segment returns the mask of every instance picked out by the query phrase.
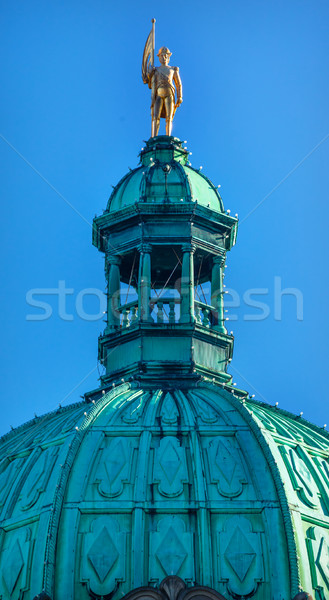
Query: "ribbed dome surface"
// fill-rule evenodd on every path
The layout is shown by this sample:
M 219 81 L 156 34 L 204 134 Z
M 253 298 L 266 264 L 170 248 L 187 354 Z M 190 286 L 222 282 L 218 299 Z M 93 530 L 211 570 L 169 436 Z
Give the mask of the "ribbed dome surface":
M 223 212 L 223 204 L 217 189 L 211 181 L 198 170 L 191 167 L 188 161 L 189 152 L 182 146 L 182 142 L 176 138 L 168 136 L 159 136 L 149 140 L 140 155 L 142 166 L 132 170 L 124 176 L 114 189 L 108 203 L 107 212 L 113 212 L 138 202 L 174 203 L 191 202 L 197 202 L 219 212 Z
M 2 523 L 1 542 L 0 588 L 2 600 L 32 600 L 43 588 L 53 600 L 84 600 L 111 595 L 115 599 L 140 586 L 157 585 L 167 574 L 179 575 L 189 586 L 195 583 L 212 587 L 228 598 L 252 597 L 256 600 L 288 600 L 296 594 L 301 586 L 310 591 L 320 589 L 317 597 L 325 599 L 329 593 L 328 558 L 329 503 L 328 476 L 329 439 L 326 432 L 289 413 L 235 394 L 233 388 L 203 383 L 188 389 L 140 389 L 137 384 L 123 384 L 100 396 L 94 403 L 82 402 L 36 419 L 1 438 L 0 502 Z

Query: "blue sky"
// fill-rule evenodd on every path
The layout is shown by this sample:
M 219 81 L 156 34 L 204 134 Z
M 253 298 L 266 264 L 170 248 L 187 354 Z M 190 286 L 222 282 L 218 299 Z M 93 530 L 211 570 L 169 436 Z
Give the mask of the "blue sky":
M 156 46 L 167 45 L 173 53 L 171 63 L 180 67 L 185 99 L 175 118 L 173 134 L 188 142 L 193 166 L 203 165 L 204 173 L 220 186 L 225 208 L 239 214 L 240 222 L 237 244 L 227 258 L 226 285 L 237 293 L 242 305 L 228 313 L 239 317 L 228 326 L 235 333 L 235 350 L 231 371 L 236 382 L 258 398 L 299 414 L 320 425 L 329 422 L 327 392 L 328 348 L 328 239 L 327 230 L 329 174 L 328 166 L 329 130 L 328 97 L 329 50 L 328 25 L 329 9 L 327 1 L 242 1 L 141 3 L 93 1 L 19 2 L 2 3 L 0 133 L 2 208 L 1 230 L 2 260 L 2 400 L 1 434 L 37 415 L 78 400 L 81 394 L 97 386 L 97 338 L 104 323 L 79 318 L 76 313 L 78 293 L 87 288 L 105 289 L 102 257 L 91 244 L 91 221 L 105 206 L 113 187 L 129 168 L 137 165 L 137 153 L 150 134 L 149 93 L 140 76 L 142 50 L 154 16 L 156 20 Z M 41 313 L 27 304 L 26 297 L 30 289 L 57 289 L 61 280 L 72 291 L 67 296 L 66 313 L 74 318 L 59 318 L 57 294 L 48 297 L 53 313 L 47 320 L 28 321 L 27 315 Z M 303 317 L 298 319 L 296 296 L 283 295 L 281 318 L 274 314 L 274 286 L 298 289 L 303 299 Z M 263 290 L 258 299 L 270 307 L 267 319 L 250 320 L 250 315 L 260 316 L 261 310 L 244 305 L 243 294 L 254 288 Z M 85 312 L 96 312 L 91 298 L 85 302 Z

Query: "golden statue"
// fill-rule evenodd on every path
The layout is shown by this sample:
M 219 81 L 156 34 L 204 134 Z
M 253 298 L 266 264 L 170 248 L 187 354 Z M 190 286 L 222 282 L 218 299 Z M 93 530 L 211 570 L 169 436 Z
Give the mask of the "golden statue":
M 160 123 L 160 118 L 166 118 L 166 135 L 170 136 L 172 131 L 172 122 L 176 109 L 182 102 L 182 86 L 178 67 L 169 66 L 169 61 L 172 54 L 166 46 L 161 47 L 158 53 L 160 64 L 159 68 L 154 66 L 155 26 L 155 19 L 152 19 L 152 29 L 147 39 L 144 50 L 142 66 L 142 78 L 144 83 L 147 84 L 152 91 L 151 104 L 151 113 L 152 121 L 151 138 L 158 135 Z M 177 97 L 175 100 L 175 91 Z

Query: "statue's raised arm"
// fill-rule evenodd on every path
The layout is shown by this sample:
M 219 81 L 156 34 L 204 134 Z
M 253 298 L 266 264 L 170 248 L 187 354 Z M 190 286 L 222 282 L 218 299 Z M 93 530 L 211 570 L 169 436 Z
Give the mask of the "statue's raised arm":
M 171 135 L 173 118 L 177 107 L 182 103 L 182 85 L 179 73 L 179 68 L 170 66 L 169 64 L 171 53 L 168 48 L 164 46 L 160 48 L 158 54 L 160 66 L 154 67 L 154 26 L 155 20 L 152 20 L 153 24 L 152 30 L 148 37 L 144 51 L 142 67 L 142 74 L 143 82 L 148 84 L 152 91 L 151 102 L 152 131 L 150 136 L 154 137 L 158 135 L 160 123 L 160 118 L 166 118 L 166 135 Z

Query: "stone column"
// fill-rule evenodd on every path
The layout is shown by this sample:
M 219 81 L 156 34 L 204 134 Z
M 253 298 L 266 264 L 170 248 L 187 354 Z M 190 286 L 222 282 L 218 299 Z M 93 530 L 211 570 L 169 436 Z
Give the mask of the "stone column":
M 223 268 L 225 261 L 225 257 L 221 256 L 215 256 L 213 259 L 212 273 L 211 280 L 211 304 L 214 308 L 213 315 L 213 328 L 223 333 L 227 333 L 226 329 L 224 325 L 224 310 L 223 287 Z
M 139 268 L 138 297 L 138 302 L 139 310 L 138 312 L 140 321 L 145 322 L 153 322 L 150 312 L 151 272 L 151 257 L 152 245 L 143 243 L 139 248 L 140 256 Z
M 195 322 L 194 309 L 194 264 L 193 255 L 195 250 L 195 246 L 191 244 L 183 244 L 182 249 L 183 254 L 182 263 L 181 295 L 181 308 L 180 323 Z
M 107 257 L 108 271 L 108 292 L 107 315 L 107 329 L 112 331 L 116 329 L 120 326 L 120 314 L 118 309 L 120 305 L 120 271 L 121 257 L 116 255 L 109 254 Z

